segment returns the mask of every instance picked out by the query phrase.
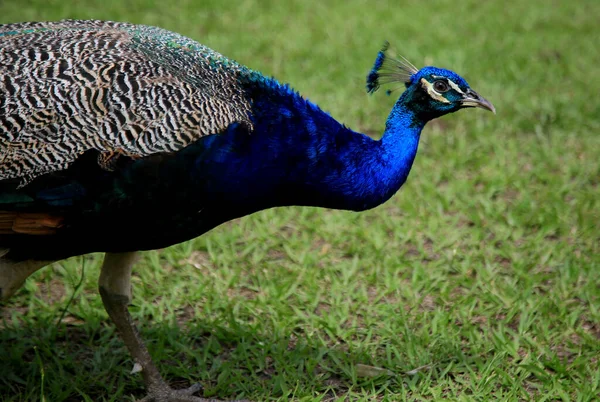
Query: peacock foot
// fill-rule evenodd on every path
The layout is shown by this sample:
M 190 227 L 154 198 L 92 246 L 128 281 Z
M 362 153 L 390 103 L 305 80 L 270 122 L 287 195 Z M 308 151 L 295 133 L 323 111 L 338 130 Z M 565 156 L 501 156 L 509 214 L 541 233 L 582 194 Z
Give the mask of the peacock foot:
M 200 384 L 196 383 L 186 389 L 182 389 L 174 390 L 165 384 L 161 386 L 151 388 L 147 396 L 138 402 L 199 402 L 204 402 L 208 400 L 197 397 L 192 395 L 203 388 Z
M 129 350 L 135 363 L 132 373 L 141 373 L 149 395 L 137 402 L 221 402 L 215 399 L 205 399 L 192 395 L 202 389 L 201 384 L 195 384 L 186 389 L 176 390 L 172 389 L 163 378 L 154 364 L 146 346 L 140 336 L 128 310 L 128 304 L 131 299 L 130 288 L 131 268 L 136 258 L 136 253 L 107 253 L 102 267 L 99 290 L 105 309 L 115 324 L 125 344 Z
M 147 396 L 138 402 L 223 402 L 216 399 L 206 399 L 194 396 L 192 395 L 201 390 L 202 386 L 199 384 L 195 384 L 186 389 L 175 390 L 164 384 L 163 386 L 157 387 L 153 387 L 149 392 Z M 233 402 L 250 402 L 246 400 L 239 400 L 237 401 L 230 401 Z

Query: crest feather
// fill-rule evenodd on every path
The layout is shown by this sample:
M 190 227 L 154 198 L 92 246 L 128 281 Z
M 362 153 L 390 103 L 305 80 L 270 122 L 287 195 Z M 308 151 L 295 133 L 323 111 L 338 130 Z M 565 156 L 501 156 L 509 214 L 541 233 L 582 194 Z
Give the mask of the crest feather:
M 367 76 L 367 92 L 371 94 L 375 92 L 380 86 L 380 85 L 397 82 L 402 82 L 406 85 L 410 84 L 412 76 L 418 72 L 418 69 L 403 56 L 402 55 L 400 60 L 392 57 L 385 53 L 389 50 L 389 42 L 386 41 L 378 54 L 374 64 L 371 70 Z

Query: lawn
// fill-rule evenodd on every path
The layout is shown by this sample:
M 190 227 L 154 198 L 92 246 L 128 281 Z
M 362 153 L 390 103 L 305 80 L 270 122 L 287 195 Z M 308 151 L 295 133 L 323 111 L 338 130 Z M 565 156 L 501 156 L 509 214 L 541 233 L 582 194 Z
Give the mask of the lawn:
M 223 225 L 193 241 L 145 254 L 135 270 L 132 312 L 163 375 L 178 388 L 200 381 L 206 398 L 290 401 L 456 400 L 465 401 L 591 401 L 600 398 L 600 58 L 598 47 L 599 2 L 592 0 L 552 1 L 374 1 L 176 0 L 168 2 L 149 0 L 58 1 L 54 0 L 3 0 L 0 4 L 0 23 L 68 18 L 109 19 L 156 25 L 184 34 L 236 60 L 290 85 L 352 128 L 378 137 L 397 93 L 366 96 L 364 79 L 384 39 L 417 66 L 432 64 L 453 69 L 496 106 L 497 116 L 480 110 L 461 111 L 428 124 L 411 175 L 402 189 L 387 204 L 363 213 L 297 207 L 268 210 Z M 34 274 L 0 312 L 0 401 L 133 401 L 145 393 L 140 373 L 130 374 L 133 363 L 102 306 L 97 290 L 100 254 L 59 262 Z

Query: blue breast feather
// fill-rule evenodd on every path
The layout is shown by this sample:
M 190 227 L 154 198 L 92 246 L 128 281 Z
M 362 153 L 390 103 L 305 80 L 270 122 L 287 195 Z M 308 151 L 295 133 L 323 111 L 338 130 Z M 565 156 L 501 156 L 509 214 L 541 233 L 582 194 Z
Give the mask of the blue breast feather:
M 279 84 L 275 80 L 263 78 L 262 82 L 252 83 L 248 88 L 248 94 L 253 99 L 252 110 L 253 131 L 249 135 L 243 125 L 232 125 L 225 133 L 207 138 L 195 145 L 207 149 L 196 159 L 197 175 L 211 184 L 211 188 L 206 188 L 207 193 L 224 193 L 235 199 L 241 199 L 271 206 L 288 205 L 310 205 L 341 209 L 364 210 L 380 204 L 393 195 L 406 179 L 416 152 L 421 125 L 410 127 L 411 119 L 398 111 L 391 117 L 395 120 L 404 121 L 405 130 L 400 130 L 391 124 L 384 140 L 377 141 L 363 134 L 354 132 L 341 124 L 314 104 L 303 98 L 288 86 Z

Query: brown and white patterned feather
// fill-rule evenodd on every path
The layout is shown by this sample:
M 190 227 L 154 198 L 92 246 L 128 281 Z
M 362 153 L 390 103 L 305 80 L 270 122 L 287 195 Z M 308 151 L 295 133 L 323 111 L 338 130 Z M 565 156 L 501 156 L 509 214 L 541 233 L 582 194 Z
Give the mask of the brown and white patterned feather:
M 110 170 L 110 159 L 120 154 L 141 157 L 156 153 L 177 151 L 203 136 L 218 133 L 234 122 L 250 125 L 250 102 L 246 97 L 237 78 L 250 70 L 187 38 L 159 28 L 113 22 L 67 20 L 58 22 L 0 25 L 0 179 L 22 178 L 21 185 L 42 174 L 65 169 L 81 154 L 92 148 L 102 152 L 99 163 Z

